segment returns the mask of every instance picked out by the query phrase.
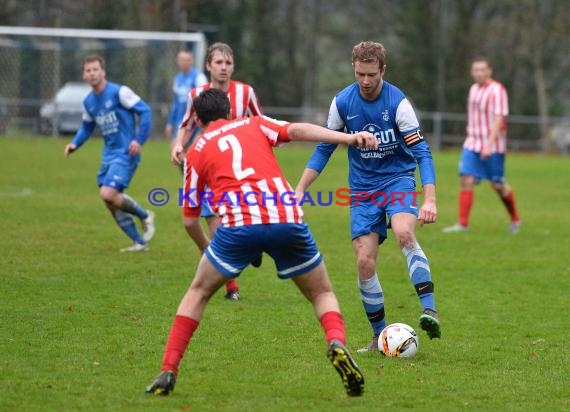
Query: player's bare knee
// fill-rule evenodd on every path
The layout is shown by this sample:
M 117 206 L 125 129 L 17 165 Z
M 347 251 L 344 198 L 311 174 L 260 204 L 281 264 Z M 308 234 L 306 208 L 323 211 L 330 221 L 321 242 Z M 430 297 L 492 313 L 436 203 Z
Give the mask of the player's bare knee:
M 198 299 L 203 302 L 207 302 L 213 295 L 217 289 L 214 287 L 200 283 L 193 284 L 190 286 L 189 295 L 192 296 L 192 299 Z
M 190 228 L 192 225 L 192 219 L 190 218 L 184 217 L 183 220 L 183 224 L 186 229 Z
M 475 180 L 473 176 L 466 175 L 462 175 L 460 179 L 460 182 L 461 190 L 466 191 L 470 191 L 474 190 Z
M 508 195 L 510 193 L 511 189 L 507 184 L 503 183 L 492 183 L 491 185 L 492 187 L 499 195 L 503 197 Z
M 101 198 L 106 204 L 110 204 L 116 206 L 120 206 L 116 203 L 120 203 L 118 197 L 120 197 L 120 195 L 116 190 L 105 187 L 101 187 L 99 192 Z
M 376 260 L 374 255 L 363 252 L 357 255 L 357 265 L 359 274 L 364 277 L 368 278 L 373 275 L 376 271 Z
M 413 230 L 409 228 L 405 228 L 405 229 L 398 230 L 395 234 L 396 237 L 398 241 L 400 248 L 408 247 L 412 246 L 416 243 L 416 239 L 415 234 Z

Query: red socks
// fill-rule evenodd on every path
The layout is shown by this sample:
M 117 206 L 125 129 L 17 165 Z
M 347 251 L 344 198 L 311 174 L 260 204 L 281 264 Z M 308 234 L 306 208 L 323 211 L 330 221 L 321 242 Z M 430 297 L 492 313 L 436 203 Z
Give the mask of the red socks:
M 469 216 L 470 211 L 473 203 L 473 191 L 461 191 L 459 198 L 459 216 L 458 223 L 466 228 L 468 226 Z M 502 196 L 499 192 L 500 197 L 506 208 L 510 216 L 512 222 L 518 222 L 520 219 L 517 212 L 516 204 L 513 191 L 511 190 L 506 196 Z
M 329 345 L 332 340 L 339 340 L 343 345 L 346 343 L 345 332 L 345 326 L 344 321 L 342 316 L 339 312 L 329 311 L 324 314 L 320 319 L 320 322 L 325 332 L 325 339 Z
M 238 291 L 239 289 L 238 285 L 235 279 L 231 279 L 226 283 L 225 288 L 226 286 L 226 292 L 228 292 L 232 290 Z
M 505 196 L 501 196 L 501 199 L 507 209 L 508 212 L 511 218 L 511 221 L 516 222 L 520 220 L 517 212 L 515 200 L 513 191 L 512 190 Z
M 193 334 L 199 325 L 200 322 L 188 317 L 177 315 L 171 328 L 165 350 L 163 358 L 162 368 L 161 371 L 165 371 L 169 370 L 173 371 L 175 375 L 178 375 L 178 367 L 190 340 Z
M 200 322 L 188 317 L 177 315 L 171 328 L 164 353 L 161 371 L 165 371 L 169 370 L 178 376 L 178 368 L 192 336 Z M 345 334 L 345 325 L 342 316 L 339 312 L 329 311 L 323 315 L 320 319 L 321 324 L 325 332 L 325 338 L 328 344 L 333 340 L 339 340 L 343 345 L 346 343 Z
M 468 227 L 468 223 L 470 211 L 473 203 L 473 191 L 465 191 L 461 190 L 459 198 L 459 217 L 458 222 L 461 226 Z

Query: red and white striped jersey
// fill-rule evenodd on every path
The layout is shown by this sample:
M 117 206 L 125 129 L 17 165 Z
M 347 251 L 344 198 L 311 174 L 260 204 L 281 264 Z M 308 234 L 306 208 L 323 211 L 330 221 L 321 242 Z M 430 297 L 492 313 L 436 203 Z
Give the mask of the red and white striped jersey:
M 230 84 L 227 93 L 231 105 L 230 114 L 230 119 L 234 119 L 249 116 L 262 116 L 263 114 L 253 87 L 247 84 L 238 81 L 230 80 Z M 190 130 L 197 126 L 195 116 L 195 110 L 193 107 L 193 99 L 205 91 L 211 88 L 213 84 L 209 83 L 203 86 L 191 89 L 188 95 L 188 100 L 185 114 L 180 127 Z
M 287 132 L 290 123 L 275 120 L 264 116 L 254 116 L 232 120 L 218 120 L 210 124 L 197 139 L 187 152 L 185 164 L 184 194 L 182 203 L 184 215 L 188 217 L 200 217 L 201 205 L 207 202 L 220 218 L 223 227 L 233 227 L 247 225 L 281 223 L 303 223 L 303 212 L 294 199 L 294 191 L 284 176 L 273 152 L 272 147 L 289 140 Z
M 493 153 L 506 153 L 506 117 L 509 111 L 508 106 L 508 98 L 507 93 L 503 85 L 495 80 L 492 80 L 486 84 L 481 86 L 476 83 L 471 86 L 469 93 L 468 100 L 466 138 L 463 148 L 480 153 L 487 142 L 496 115 L 504 116 L 505 118 L 497 136 L 496 142 L 492 150 Z

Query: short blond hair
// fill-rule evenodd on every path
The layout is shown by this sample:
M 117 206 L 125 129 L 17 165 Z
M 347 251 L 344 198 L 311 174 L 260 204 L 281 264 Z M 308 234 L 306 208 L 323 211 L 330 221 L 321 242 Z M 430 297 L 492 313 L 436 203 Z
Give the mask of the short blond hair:
M 232 57 L 233 60 L 233 51 L 230 46 L 225 43 L 219 42 L 217 42 L 213 44 L 207 49 L 207 55 L 206 59 L 207 63 L 211 63 L 212 61 L 214 52 L 217 51 Z
M 365 63 L 371 63 L 378 62 L 380 68 L 383 68 L 385 66 L 386 56 L 386 50 L 382 44 L 377 42 L 367 41 L 362 41 L 354 46 L 352 50 L 352 61 L 353 65 L 357 61 Z

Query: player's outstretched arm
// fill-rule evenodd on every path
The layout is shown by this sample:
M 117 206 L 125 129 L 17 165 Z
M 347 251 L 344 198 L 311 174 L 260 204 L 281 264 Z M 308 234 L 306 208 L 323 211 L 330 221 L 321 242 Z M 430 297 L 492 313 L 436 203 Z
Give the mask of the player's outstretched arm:
M 361 132 L 354 134 L 348 134 L 328 129 L 318 126 L 306 123 L 292 123 L 288 129 L 288 135 L 291 140 L 312 141 L 317 141 L 331 143 L 328 145 L 317 145 L 316 153 L 321 146 L 326 146 L 323 150 L 327 149 L 324 155 L 326 159 L 317 160 L 319 171 L 311 167 L 311 160 L 308 167 L 304 170 L 303 174 L 296 187 L 296 197 L 298 200 L 302 199 L 303 194 L 318 177 L 326 162 L 338 144 L 351 144 L 360 147 L 372 148 L 374 149 L 378 147 L 378 143 L 375 137 L 371 133 L 365 132 Z
M 82 124 L 80 128 L 77 132 L 73 140 L 66 146 L 64 150 L 64 154 L 66 158 L 70 156 L 70 154 L 77 150 L 83 144 L 88 140 L 94 130 L 95 126 L 95 122 L 91 121 L 83 120 Z
M 375 149 L 378 147 L 378 143 L 376 139 L 371 133 L 363 131 L 353 134 L 348 134 L 332 130 L 319 126 L 307 123 L 291 123 L 288 129 L 288 136 L 291 140 L 325 142 L 335 144 L 343 144 L 354 145 L 363 148 Z

